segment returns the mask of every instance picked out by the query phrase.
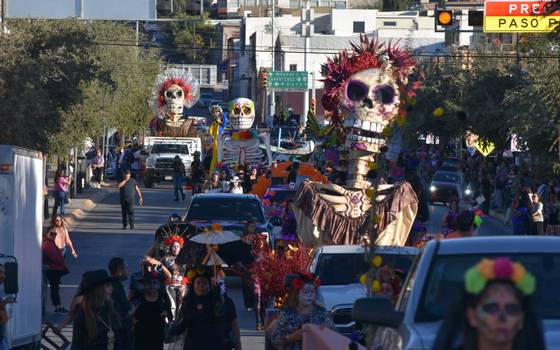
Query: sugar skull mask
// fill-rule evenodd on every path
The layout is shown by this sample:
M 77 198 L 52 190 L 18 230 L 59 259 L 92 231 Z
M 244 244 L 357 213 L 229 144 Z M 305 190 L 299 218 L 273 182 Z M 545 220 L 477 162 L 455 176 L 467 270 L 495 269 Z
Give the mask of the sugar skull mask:
M 231 129 L 238 130 L 247 130 L 251 128 L 254 122 L 255 116 L 255 107 L 253 101 L 249 99 L 245 98 L 238 98 L 233 100 L 230 104 L 229 121 Z

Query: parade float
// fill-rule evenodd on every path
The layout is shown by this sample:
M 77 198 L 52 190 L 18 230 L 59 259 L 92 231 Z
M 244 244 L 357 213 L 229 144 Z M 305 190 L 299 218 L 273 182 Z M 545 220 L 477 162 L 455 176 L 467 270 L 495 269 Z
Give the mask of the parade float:
M 298 235 L 304 244 L 311 247 L 324 244 L 359 244 L 367 237 L 376 245 L 404 246 L 417 213 L 418 200 L 409 183 L 380 184 L 379 154 L 387 142 L 392 123 L 404 120 L 409 99 L 420 85 L 415 79 L 415 63 L 408 52 L 390 44 L 386 45 L 362 36 L 358 44 L 352 44 L 352 52 L 344 51 L 327 61 L 322 67 L 325 89 L 322 103 L 331 122 L 329 129 L 322 135 L 326 138 L 338 138 L 340 158 L 347 158 L 347 177 L 345 186 L 308 181 L 300 187 L 293 206 L 298 224 Z
M 259 134 L 257 130 L 253 125 L 255 120 L 255 106 L 252 100 L 245 98 L 238 98 L 231 101 L 229 113 L 226 124 L 221 117 L 221 122 L 217 122 L 214 127 L 213 136 L 217 141 L 217 159 L 213 157 L 213 163 L 228 169 L 235 169 L 239 166 L 256 166 L 270 164 L 271 160 L 269 135 L 265 132 Z M 260 147 L 262 143 L 266 146 L 264 153 Z M 220 132 L 219 129 L 223 126 L 226 126 Z
M 146 159 L 146 171 L 144 177 L 144 185 L 148 188 L 161 181 L 169 181 L 173 179 L 174 170 L 172 166 L 175 156 L 179 155 L 185 167 L 186 173 L 190 174 L 190 164 L 193 160 L 193 156 L 196 151 L 200 152 L 202 147 L 197 132 L 197 119 L 186 117 L 185 110 L 194 106 L 197 102 L 200 94 L 198 82 L 187 69 L 169 68 L 160 73 L 157 77 L 154 85 L 149 103 L 156 116 L 149 122 L 150 136 L 144 137 L 144 145 L 147 149 L 149 154 Z

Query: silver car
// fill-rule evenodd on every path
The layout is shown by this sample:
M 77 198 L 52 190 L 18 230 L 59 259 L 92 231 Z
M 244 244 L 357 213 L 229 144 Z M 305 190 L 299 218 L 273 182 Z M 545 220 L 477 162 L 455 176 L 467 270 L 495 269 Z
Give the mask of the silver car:
M 401 295 L 395 308 L 385 299 L 378 298 L 360 299 L 354 304 L 353 317 L 358 321 L 379 326 L 370 349 L 405 349 L 410 350 L 431 349 L 437 335 L 441 322 L 451 305 L 456 302 L 464 289 L 464 272 L 484 257 L 493 257 L 506 256 L 523 264 L 537 278 L 537 292 L 536 299 L 543 319 L 547 349 L 552 350 L 560 350 L 560 239 L 556 237 L 506 236 L 492 237 L 476 237 L 437 241 L 430 241 L 409 274 Z

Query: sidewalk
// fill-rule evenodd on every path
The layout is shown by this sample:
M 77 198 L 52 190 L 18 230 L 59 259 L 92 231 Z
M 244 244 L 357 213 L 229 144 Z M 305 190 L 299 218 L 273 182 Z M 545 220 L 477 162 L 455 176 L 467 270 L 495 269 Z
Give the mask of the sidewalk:
M 95 188 L 91 187 L 83 190 L 83 193 L 78 193 L 76 197 L 70 199 L 70 203 L 65 205 L 65 214 L 64 219 L 69 226 L 75 225 L 78 221 L 82 219 L 87 212 L 95 208 L 97 204 L 103 201 L 106 196 L 112 192 L 113 184 L 108 183 L 99 188 Z M 52 186 L 49 186 L 49 196 L 48 200 L 49 218 L 50 219 L 44 220 L 44 226 L 49 226 L 52 218 L 51 216 L 54 205 L 54 199 Z

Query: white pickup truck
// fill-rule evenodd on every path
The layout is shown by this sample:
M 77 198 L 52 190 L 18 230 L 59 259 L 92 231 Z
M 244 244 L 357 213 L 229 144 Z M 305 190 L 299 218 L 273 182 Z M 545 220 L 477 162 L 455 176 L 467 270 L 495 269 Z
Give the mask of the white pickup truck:
M 331 245 L 318 247 L 313 250 L 310 262 L 307 270 L 319 276 L 321 283 L 318 295 L 319 301 L 331 314 L 337 330 L 342 334 L 350 336 L 356 328 L 356 323 L 352 318 L 352 308 L 355 301 L 368 295 L 365 286 L 359 283 L 359 278 L 369 267 L 365 260 L 364 247 L 359 245 Z M 401 247 L 381 246 L 376 248 L 376 255 L 380 255 L 385 263 L 396 269 L 400 269 L 406 277 L 420 250 L 412 247 Z M 275 316 L 277 309 L 268 309 L 265 321 L 265 327 Z M 269 350 L 274 349 L 267 338 L 265 349 Z
M 195 151 L 201 152 L 201 140 L 197 137 L 146 137 L 144 141 L 144 146 L 148 148 L 149 154 L 145 161 L 146 169 L 144 176 L 144 185 L 149 188 L 162 181 L 172 181 L 174 173 L 173 164 L 175 156 L 179 155 L 185 166 L 186 175 L 190 175 L 190 167 L 193 157 Z

